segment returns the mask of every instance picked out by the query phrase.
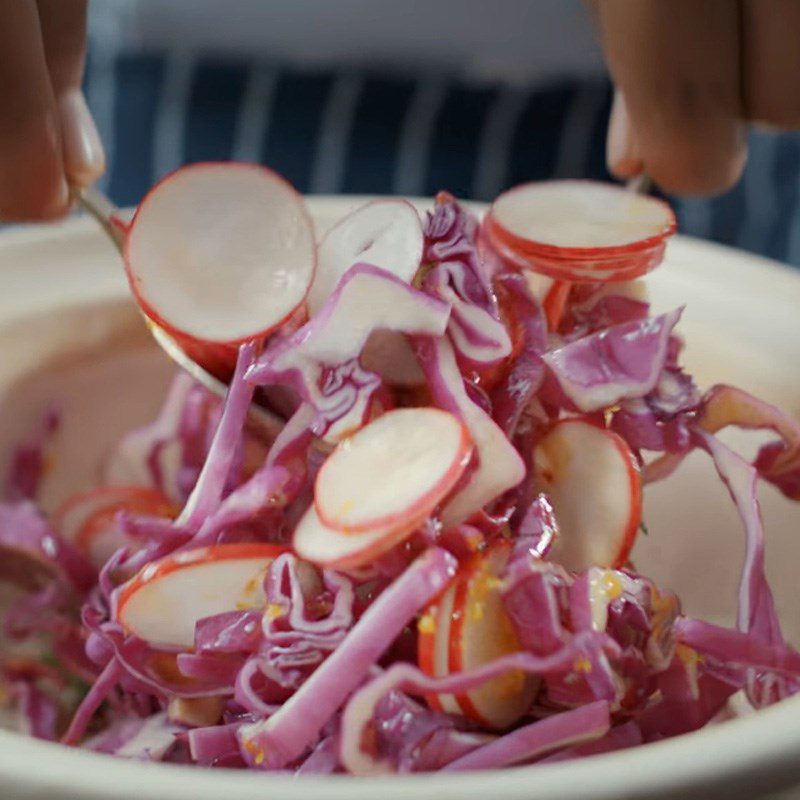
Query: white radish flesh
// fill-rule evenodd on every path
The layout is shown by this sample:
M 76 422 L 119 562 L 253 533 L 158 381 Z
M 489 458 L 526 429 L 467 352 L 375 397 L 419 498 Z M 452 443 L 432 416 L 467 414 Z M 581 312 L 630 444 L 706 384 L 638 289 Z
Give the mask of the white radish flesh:
M 302 198 L 286 181 L 267 168 L 249 164 L 203 163 L 181 168 L 157 184 L 142 201 L 129 230 L 125 250 L 126 267 L 132 289 L 147 316 L 174 333 L 209 342 L 237 342 L 267 334 L 286 321 L 304 301 L 314 274 L 316 255 L 313 229 Z
M 296 527 L 293 542 L 294 551 L 303 559 L 324 567 L 347 569 L 357 568 L 370 563 L 409 536 L 422 523 L 424 518 L 406 521 L 401 524 L 358 533 L 345 533 L 325 525 L 320 519 L 313 503 Z
M 457 364 L 452 346 L 445 339 L 439 339 L 432 345 L 435 349 L 434 358 L 438 371 L 432 373 L 432 389 L 439 404 L 458 414 L 470 432 L 478 457 L 478 466 L 470 476 L 466 485 L 457 492 L 444 509 L 442 520 L 445 527 L 452 527 L 464 521 L 492 500 L 519 483 L 525 476 L 525 466 L 520 456 L 499 427 L 466 393 L 463 379 Z
M 391 411 L 378 418 L 341 443 L 322 466 L 315 484 L 315 504 L 321 520 L 327 525 L 345 532 L 372 530 L 427 515 L 452 488 L 467 466 L 471 452 L 470 437 L 463 424 L 452 414 L 433 408 L 410 408 Z
M 495 200 L 490 213 L 493 221 L 513 237 L 538 244 L 567 249 L 617 248 L 672 233 L 675 225 L 674 215 L 667 204 L 657 199 L 637 194 L 615 185 L 598 182 L 566 180 L 528 183 L 509 190 Z
M 567 419 L 556 424 L 537 444 L 534 450 L 534 472 L 537 490 L 546 494 L 552 503 L 559 529 L 559 535 L 551 551 L 551 558 L 570 570 L 581 573 L 593 566 L 614 567 L 624 564 L 632 547 L 641 517 L 641 482 L 639 470 L 626 442 L 614 433 L 582 419 Z
M 285 548 L 267 544 L 224 544 L 179 552 L 148 565 L 118 591 L 115 602 L 116 618 L 127 631 L 155 646 L 191 649 L 194 643 L 195 624 L 198 620 L 229 611 L 264 607 L 265 601 L 262 584 L 265 572 L 269 565 Z
M 409 284 L 418 270 L 423 250 L 423 231 L 418 213 L 410 203 L 400 199 L 373 200 L 345 217 L 329 230 L 319 243 L 317 271 L 307 301 L 310 316 L 316 314 L 334 290 L 339 281 L 351 266 L 358 263 L 368 263 L 388 271 Z

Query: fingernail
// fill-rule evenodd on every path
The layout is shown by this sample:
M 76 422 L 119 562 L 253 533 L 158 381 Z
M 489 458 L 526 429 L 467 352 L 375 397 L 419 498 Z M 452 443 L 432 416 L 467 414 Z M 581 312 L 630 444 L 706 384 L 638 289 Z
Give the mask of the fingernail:
M 606 153 L 607 164 L 610 171 L 621 177 L 628 177 L 638 174 L 643 171 L 643 164 L 638 149 L 633 128 L 629 117 L 626 103 L 623 94 L 619 89 L 615 89 L 608 129 Z
M 86 185 L 97 179 L 105 170 L 105 153 L 96 127 L 82 92 L 77 89 L 62 96 L 59 105 L 63 153 L 66 173 L 71 182 L 78 185 Z

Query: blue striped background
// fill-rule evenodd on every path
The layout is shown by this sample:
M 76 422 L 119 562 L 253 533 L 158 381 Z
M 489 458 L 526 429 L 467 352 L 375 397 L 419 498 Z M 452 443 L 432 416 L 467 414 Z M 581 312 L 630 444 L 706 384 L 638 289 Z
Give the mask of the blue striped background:
M 304 192 L 433 194 L 443 187 L 462 197 L 488 199 L 517 182 L 554 177 L 609 178 L 604 165 L 605 129 L 612 97 L 606 81 L 565 79 L 532 86 L 471 85 L 443 78 L 304 71 L 268 64 L 170 54 L 105 54 L 92 51 L 87 65 L 86 92 L 109 152 L 109 170 L 103 185 L 118 204 L 135 204 L 154 181 L 180 164 L 197 160 L 245 157 L 271 165 Z M 683 232 L 719 241 L 800 265 L 800 134 L 751 133 L 751 156 L 743 181 L 732 191 L 714 200 L 672 198 Z

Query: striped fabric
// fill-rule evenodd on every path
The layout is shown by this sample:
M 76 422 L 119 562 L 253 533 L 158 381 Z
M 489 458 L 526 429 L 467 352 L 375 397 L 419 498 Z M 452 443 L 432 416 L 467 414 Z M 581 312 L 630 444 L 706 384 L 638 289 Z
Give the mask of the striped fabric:
M 135 204 L 154 181 L 185 162 L 234 158 L 270 164 L 303 192 L 429 195 L 444 187 L 462 198 L 491 199 L 506 187 L 525 181 L 552 178 L 610 178 L 604 165 L 605 131 L 612 94 L 606 81 L 566 79 L 533 86 L 469 85 L 440 76 L 413 77 L 364 73 L 301 71 L 266 63 L 214 60 L 181 52 L 113 55 L 93 48 L 87 65 L 86 92 L 108 151 L 109 167 L 103 186 L 118 204 Z M 673 198 L 681 231 L 761 253 L 800 266 L 800 134 L 771 135 L 752 132 L 750 160 L 743 181 L 731 192 L 714 200 Z

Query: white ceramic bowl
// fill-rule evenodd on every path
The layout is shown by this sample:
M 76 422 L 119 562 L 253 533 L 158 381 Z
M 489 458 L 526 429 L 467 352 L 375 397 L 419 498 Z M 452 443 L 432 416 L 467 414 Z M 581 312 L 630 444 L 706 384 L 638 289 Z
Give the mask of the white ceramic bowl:
M 250 800 L 261 796 L 287 800 L 485 800 L 639 798 L 763 797 L 800 783 L 800 696 L 772 708 L 678 738 L 630 751 L 562 764 L 465 775 L 369 779 L 331 778 L 303 780 L 250 772 L 217 771 L 126 762 L 0 732 L 0 798 L 47 798 L 51 800 Z M 119 432 L 154 413 L 171 370 L 151 343 L 129 299 L 116 255 L 88 220 L 80 220 L 53 227 L 20 229 L 0 234 L 0 457 L 55 397 L 62 400 L 66 422 L 58 443 L 60 453 L 45 487 L 45 503 L 51 507 L 74 486 L 85 484 L 106 444 Z M 688 305 L 680 328 L 688 341 L 685 361 L 703 386 L 722 381 L 739 384 L 794 413 L 800 412 L 800 275 L 777 264 L 725 248 L 678 237 L 670 245 L 666 264 L 649 279 L 657 309 Z M 732 620 L 737 576 L 743 551 L 741 528 L 729 501 L 707 460 L 696 454 L 671 481 L 649 490 L 644 510 L 651 535 L 641 538 L 633 555 L 642 570 L 681 593 L 688 611 L 727 624 Z M 786 630 L 800 642 L 797 570 L 800 565 L 800 511 L 768 487 L 761 492 L 768 535 L 768 567 Z M 319 198 L 309 204 L 321 230 L 357 203 L 357 199 Z M 738 444 L 753 447 L 744 436 Z

